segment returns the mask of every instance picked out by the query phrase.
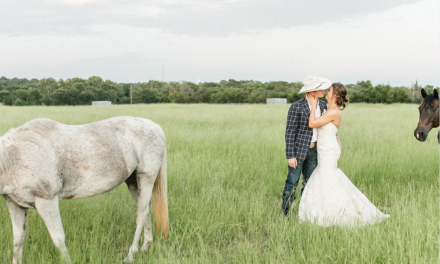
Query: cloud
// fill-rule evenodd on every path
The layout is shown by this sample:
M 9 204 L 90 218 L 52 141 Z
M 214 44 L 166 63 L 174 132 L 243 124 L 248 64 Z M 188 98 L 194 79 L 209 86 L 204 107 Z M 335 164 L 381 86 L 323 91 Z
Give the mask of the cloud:
M 113 24 L 144 28 L 156 29 L 173 34 L 199 36 L 223 36 L 232 34 L 253 33 L 275 29 L 289 28 L 295 26 L 324 24 L 330 22 L 338 22 L 358 16 L 380 12 L 408 3 L 416 2 L 419 0 L 372 0 L 368 1 L 360 0 L 339 0 L 329 1 L 323 0 L 295 1 L 271 0 L 227 0 L 215 1 L 193 0 L 156 0 L 150 1 L 132 0 L 128 1 L 74 0 L 53 1 L 41 0 L 30 1 L 18 0 L 11 1 L 5 0 L 0 0 L 2 7 L 0 11 L 0 35 L 14 36 L 27 35 L 55 35 L 100 34 L 92 29 L 95 25 L 102 25 Z
M 85 22 L 89 16 L 76 18 L 83 27 L 76 27 L 76 35 L 54 32 L 12 37 L 0 36 L 0 75 L 11 77 L 41 78 L 45 77 L 64 78 L 80 77 L 87 78 L 94 75 L 120 82 L 132 82 L 162 79 L 162 65 L 165 65 L 165 81 L 189 80 L 218 81 L 224 79 L 250 79 L 264 81 L 284 80 L 289 81 L 299 81 L 312 74 L 323 75 L 334 81 L 349 83 L 368 78 L 375 83 L 389 83 L 393 85 L 409 85 L 417 79 L 422 85 L 439 83 L 439 45 L 438 0 L 429 0 L 400 6 L 378 13 L 370 11 L 348 12 L 342 1 L 338 6 L 347 12 L 347 16 L 339 16 L 326 7 L 329 16 L 336 17 L 330 22 L 309 22 L 298 22 L 299 26 L 289 26 L 292 22 L 284 24 L 280 22 L 271 27 L 235 26 L 235 22 L 228 25 L 235 29 L 228 32 L 226 25 L 219 25 L 223 32 L 191 33 L 193 29 L 177 28 L 152 23 L 143 27 L 142 20 L 154 21 L 169 16 L 177 16 L 182 9 L 177 6 L 198 8 L 195 12 L 202 10 L 216 10 L 218 18 L 232 6 L 247 5 L 247 1 L 226 1 L 206 2 L 183 0 L 176 2 L 171 1 L 149 2 L 152 9 L 145 11 L 139 8 L 139 12 L 132 15 L 141 22 L 124 22 L 122 14 L 132 13 L 139 6 L 148 7 L 139 2 L 130 2 L 117 9 L 108 6 L 98 11 L 105 13 L 93 17 L 93 23 Z M 88 2 L 79 7 L 63 3 L 58 5 L 68 10 L 97 9 L 101 2 Z M 45 30 L 56 29 L 57 23 L 49 23 Z M 103 15 L 116 17 L 110 22 L 101 19 Z M 39 14 L 41 10 L 34 8 L 32 12 Z M 219 19 L 219 24 L 226 23 L 225 19 Z M 117 6 L 118 2 L 111 2 L 110 4 Z M 72 26 L 67 21 L 65 26 Z M 244 12 L 241 17 L 248 16 Z
M 132 53 L 127 53 L 117 56 L 113 56 L 89 58 L 79 60 L 72 62 L 59 65 L 57 67 L 49 68 L 49 73 L 55 76 L 62 76 L 66 78 L 70 78 L 72 76 L 76 76 L 84 78 L 87 78 L 94 75 L 99 76 L 105 79 L 115 80 L 115 76 L 120 75 L 121 71 L 125 73 L 123 78 L 118 78 L 118 81 L 122 81 L 129 82 L 131 79 L 133 82 L 140 81 L 144 78 L 159 79 L 162 71 L 162 66 L 159 61 L 153 58 L 146 58 L 143 54 L 134 52 Z M 67 72 L 71 75 L 64 76 Z
M 29 78 L 41 78 L 54 77 L 57 79 L 61 78 L 65 79 L 77 77 L 86 79 L 92 76 L 99 76 L 105 79 L 109 79 L 113 81 L 128 82 L 139 82 L 148 79 L 162 80 L 162 66 L 161 62 L 153 58 L 146 58 L 142 53 L 126 53 L 122 55 L 86 58 L 68 62 L 60 62 L 53 64 L 44 65 L 36 63 L 21 65 L 20 70 L 24 76 L 33 76 Z M 11 67 L 0 65 L 0 71 L 7 74 Z M 123 78 L 121 75 L 123 72 Z

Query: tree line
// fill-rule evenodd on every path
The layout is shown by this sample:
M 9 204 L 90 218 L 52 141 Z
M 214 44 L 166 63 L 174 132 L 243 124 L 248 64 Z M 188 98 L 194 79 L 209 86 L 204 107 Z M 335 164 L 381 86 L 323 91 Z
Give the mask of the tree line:
M 265 103 L 267 98 L 286 98 L 289 103 L 295 102 L 305 96 L 297 94 L 303 85 L 299 82 L 286 82 L 282 81 L 266 82 L 247 80 L 238 81 L 231 79 L 227 81 L 195 83 L 183 81 L 179 82 L 164 82 L 152 80 L 141 83 L 118 83 L 108 80 L 104 80 L 96 75 L 87 79 L 77 78 L 55 80 L 54 78 L 34 79 L 29 80 L 16 78 L 9 79 L 5 77 L 0 77 L 0 102 L 5 105 L 14 106 L 41 105 L 89 105 L 93 101 L 110 101 L 114 104 L 165 103 L 213 103 L 217 104 L 238 103 Z M 370 80 L 347 85 L 350 102 L 381 103 L 389 104 L 394 103 L 418 103 L 422 101 L 420 91 L 423 87 L 429 93 L 433 92 L 434 87 L 430 85 L 420 86 L 417 81 L 409 87 L 392 87 L 388 84 L 380 84 L 373 86 Z

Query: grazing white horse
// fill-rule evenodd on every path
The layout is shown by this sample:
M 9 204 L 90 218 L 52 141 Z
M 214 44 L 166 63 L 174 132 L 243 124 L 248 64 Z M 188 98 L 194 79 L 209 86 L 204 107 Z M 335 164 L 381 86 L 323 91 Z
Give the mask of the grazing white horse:
M 168 232 L 168 219 L 166 157 L 165 136 L 160 126 L 147 119 L 128 117 L 116 117 L 110 119 L 83 125 L 64 125 L 48 119 L 34 119 L 16 129 L 12 129 L 0 138 L 0 195 L 5 197 L 12 221 L 14 250 L 12 263 L 21 263 L 28 209 L 32 208 L 36 209 L 44 221 L 54 243 L 67 263 L 71 263 L 65 243 L 65 237 L 58 204 L 60 200 L 83 198 L 105 193 L 113 189 L 125 181 L 131 195 L 138 205 L 136 227 L 134 239 L 125 262 L 133 262 L 133 255 L 137 252 L 141 233 L 144 228 L 144 241 L 141 250 L 146 250 L 153 239 L 150 212 L 150 199 L 154 193 L 153 203 L 156 219 L 157 230 L 166 237 Z

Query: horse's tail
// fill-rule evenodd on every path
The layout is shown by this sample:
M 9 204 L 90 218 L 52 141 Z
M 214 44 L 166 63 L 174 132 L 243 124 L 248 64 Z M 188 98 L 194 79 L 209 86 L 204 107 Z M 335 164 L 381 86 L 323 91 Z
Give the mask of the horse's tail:
M 153 193 L 154 198 L 153 199 L 153 204 L 156 223 L 157 234 L 159 235 L 160 231 L 166 239 L 168 233 L 168 226 L 169 222 L 168 213 L 167 187 L 167 169 L 166 148 L 164 154 L 164 155 L 160 169 L 158 175 L 154 184 Z

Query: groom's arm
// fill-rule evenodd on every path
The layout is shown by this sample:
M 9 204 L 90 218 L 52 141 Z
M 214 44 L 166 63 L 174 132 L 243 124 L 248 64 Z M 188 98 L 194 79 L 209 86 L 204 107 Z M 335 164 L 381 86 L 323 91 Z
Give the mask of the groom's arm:
M 290 108 L 289 108 L 286 125 L 285 139 L 286 147 L 286 158 L 289 160 L 295 158 L 296 158 L 295 140 L 296 136 L 296 132 L 298 124 L 300 112 L 295 108 L 293 104 L 292 104 Z

